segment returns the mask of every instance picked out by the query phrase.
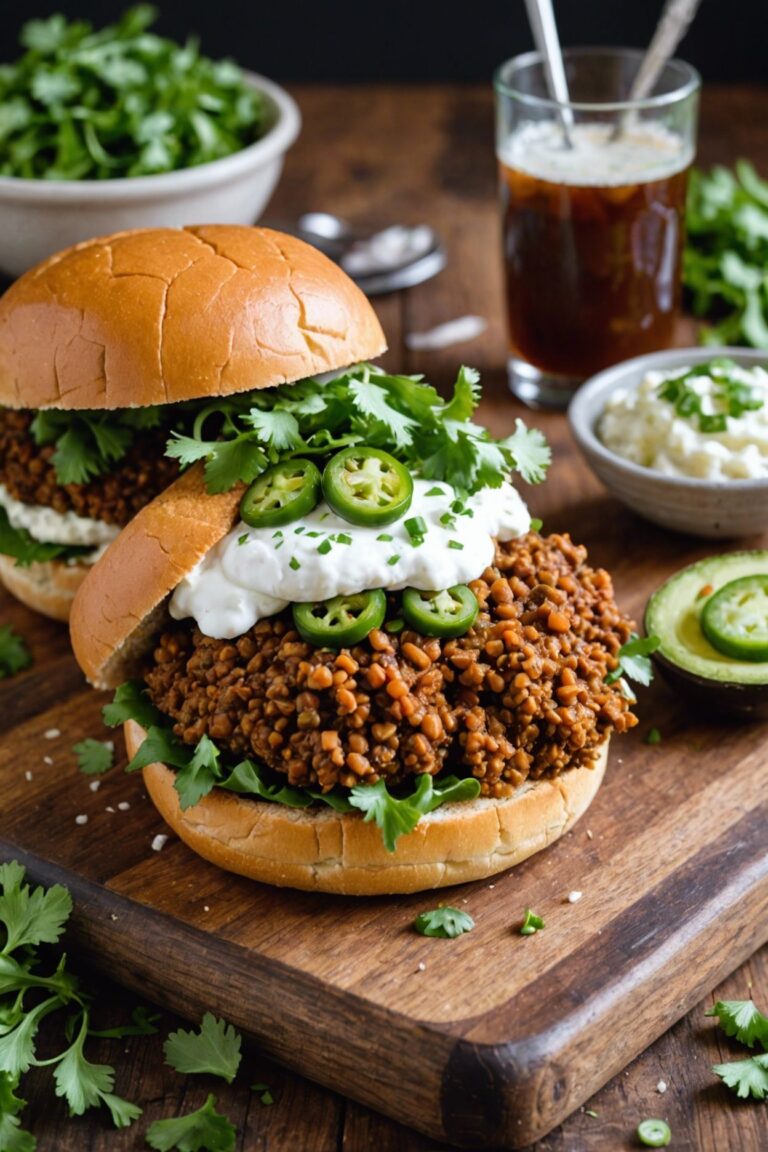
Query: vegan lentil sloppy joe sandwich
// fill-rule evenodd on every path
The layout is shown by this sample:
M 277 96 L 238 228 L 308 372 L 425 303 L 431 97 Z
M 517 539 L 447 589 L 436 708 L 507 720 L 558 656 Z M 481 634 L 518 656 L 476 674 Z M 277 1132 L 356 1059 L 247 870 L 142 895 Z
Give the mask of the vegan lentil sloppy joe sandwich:
M 28 271 L 0 297 L 0 577 L 20 600 L 54 618 L 67 620 L 75 592 L 89 567 L 131 518 L 179 475 L 178 445 L 165 446 L 174 434 L 195 434 L 212 399 L 236 395 L 247 413 L 252 390 L 340 368 L 380 355 L 386 345 L 378 320 L 364 295 L 336 265 L 301 240 L 262 228 L 210 225 L 180 229 L 164 228 L 126 232 L 81 243 L 55 255 Z M 217 487 L 215 469 L 208 482 Z
M 418 378 L 395 376 L 367 364 L 331 377 L 252 393 L 249 409 L 228 399 L 211 405 L 204 430 L 180 440 L 189 470 L 135 517 L 88 574 L 75 600 L 70 624 L 75 655 L 94 686 L 118 689 L 103 718 L 124 727 L 131 769 L 142 769 L 147 790 L 166 821 L 193 850 L 222 867 L 276 885 L 357 895 L 416 891 L 492 875 L 540 850 L 564 833 L 590 804 L 604 774 L 609 736 L 636 723 L 620 677 L 620 650 L 630 637 L 630 623 L 618 612 L 608 574 L 589 567 L 585 551 L 564 535 L 540 536 L 510 478 L 515 471 L 530 483 L 543 479 L 550 455 L 541 434 L 518 421 L 511 436 L 497 441 L 472 418 L 479 399 L 477 373 L 463 367 L 448 400 Z

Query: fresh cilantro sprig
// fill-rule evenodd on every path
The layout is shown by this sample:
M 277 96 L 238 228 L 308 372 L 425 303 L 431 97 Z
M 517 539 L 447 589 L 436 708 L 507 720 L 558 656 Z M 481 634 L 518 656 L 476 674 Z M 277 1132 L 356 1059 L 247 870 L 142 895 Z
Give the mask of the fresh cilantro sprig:
M 141 1109 L 114 1094 L 114 1068 L 89 1062 L 84 1049 L 89 1033 L 90 1007 L 76 977 L 67 968 L 65 955 L 61 954 L 55 969 L 47 974 L 40 971 L 42 958 L 38 953 L 39 945 L 58 943 L 73 907 L 68 891 L 59 885 L 32 888 L 25 880 L 25 869 L 15 861 L 0 865 L 0 1022 L 0 1147 L 11 1152 L 33 1152 L 35 1139 L 20 1127 L 19 1115 L 25 1103 L 15 1094 L 21 1078 L 31 1067 L 52 1067 L 56 1094 L 66 1099 L 71 1115 L 80 1115 L 90 1108 L 105 1105 L 116 1128 L 128 1127 L 141 1113 Z M 48 1059 L 37 1058 L 36 1039 L 41 1021 L 56 1013 L 67 1014 L 61 1034 L 67 1045 Z
M 30 426 L 31 433 L 37 446 L 56 445 L 51 461 L 59 484 L 86 484 L 95 477 L 110 470 L 113 465 L 123 459 L 134 445 L 138 434 L 142 431 L 160 426 L 163 420 L 161 408 L 148 406 L 139 408 L 102 412 L 94 411 L 67 411 L 44 409 L 38 411 Z
M 326 792 L 284 784 L 284 777 L 255 761 L 247 759 L 231 767 L 222 763 L 222 755 L 215 743 L 205 734 L 194 748 L 182 744 L 173 733 L 171 720 L 163 716 L 151 703 L 141 682 L 129 681 L 117 689 L 114 700 L 102 710 L 103 722 L 112 727 L 133 719 L 146 728 L 146 737 L 127 766 L 126 771 L 135 771 L 155 762 L 162 762 L 176 769 L 174 786 L 179 796 L 180 807 L 184 810 L 200 802 L 214 787 L 301 809 L 320 802 L 342 813 L 361 811 L 366 822 L 376 822 L 388 851 L 394 851 L 399 837 L 412 831 L 423 816 L 445 803 L 473 799 L 480 794 L 480 782 L 474 778 L 438 777 L 422 774 L 415 778 L 412 792 L 395 796 L 381 779 L 374 785 L 359 785 L 346 792 L 338 788 Z
M 150 4 L 141 4 L 127 10 L 117 23 L 95 31 L 87 21 L 68 21 L 60 14 L 25 24 L 19 37 L 26 53 L 0 70 L 0 176 L 75 180 L 154 175 L 215 160 L 246 147 L 264 134 L 268 125 L 264 95 L 246 83 L 242 70 L 229 60 L 215 62 L 201 55 L 194 39 L 183 45 L 148 32 L 158 13 Z
M 445 906 L 420 913 L 413 921 L 413 926 L 416 932 L 427 937 L 442 938 L 455 938 L 471 930 L 475 925 L 473 918 L 464 911 L 449 906 Z
M 18 567 L 26 567 L 34 563 L 43 563 L 54 559 L 65 560 L 78 558 L 93 550 L 90 547 L 37 542 L 26 529 L 12 527 L 5 509 L 0 505 L 0 554 L 8 556 L 15 560 Z
M 728 417 L 737 418 L 747 412 L 763 408 L 764 401 L 751 384 L 740 377 L 735 363 L 728 358 L 714 358 L 707 362 L 665 379 L 657 385 L 658 395 L 672 405 L 679 416 L 696 420 L 700 431 L 707 433 L 720 433 L 728 430 Z M 712 379 L 713 387 L 710 393 L 705 396 L 695 387 L 696 380 Z
M 231 1025 L 207 1012 L 203 1017 L 199 1034 L 180 1029 L 170 1034 L 164 1045 L 165 1063 L 182 1074 L 205 1073 L 221 1077 L 231 1084 L 235 1078 L 241 1059 L 241 1037 Z
M 733 171 L 718 165 L 706 173 L 695 170 L 691 172 L 686 216 L 687 240 L 684 256 L 684 282 L 689 292 L 695 315 L 716 319 L 715 325 L 702 331 L 701 338 L 704 343 L 725 345 L 746 344 L 768 349 L 768 279 L 765 270 L 768 265 L 768 182 L 760 178 L 752 165 L 741 159 Z
M 147 1130 L 146 1139 L 149 1146 L 157 1152 L 171 1152 L 176 1149 L 180 1152 L 234 1152 L 236 1136 L 236 1130 L 227 1117 L 215 1111 L 216 1098 L 210 1093 L 204 1105 L 195 1111 L 182 1116 L 154 1121 Z
M 2 625 L 0 629 L 0 679 L 13 676 L 29 666 L 33 661 L 23 638 L 13 630 L 10 625 Z
M 473 492 L 485 486 L 498 487 L 511 471 L 516 471 L 530 484 L 543 480 L 551 455 L 542 434 L 517 419 L 515 433 L 502 440 L 494 440 L 486 429 L 471 420 L 480 396 L 478 372 L 466 367 L 461 368 L 448 402 L 418 376 L 395 376 L 364 364 L 321 386 L 312 380 L 218 400 L 199 411 L 189 434 L 173 432 L 166 453 L 186 467 L 203 460 L 209 492 L 227 491 L 239 482 L 249 483 L 269 466 L 288 456 L 325 456 L 346 445 L 363 443 L 389 451 L 425 478 L 445 481 L 461 492 Z
M 660 647 L 661 639 L 655 635 L 640 638 L 638 634 L 633 632 L 628 640 L 619 650 L 617 657 L 617 667 L 606 674 L 605 679 L 606 684 L 612 684 L 622 679 L 628 678 L 644 686 L 648 686 L 651 682 L 653 675 L 652 665 L 649 656 Z
M 764 1049 L 763 1053 L 742 1059 L 713 1066 L 712 1071 L 741 1098 L 745 1099 L 751 1096 L 759 1100 L 768 1099 L 768 1020 L 757 1008 L 752 1000 L 740 1001 L 718 1001 L 706 1015 L 717 1017 L 726 1035 L 751 1048 L 757 1044 Z

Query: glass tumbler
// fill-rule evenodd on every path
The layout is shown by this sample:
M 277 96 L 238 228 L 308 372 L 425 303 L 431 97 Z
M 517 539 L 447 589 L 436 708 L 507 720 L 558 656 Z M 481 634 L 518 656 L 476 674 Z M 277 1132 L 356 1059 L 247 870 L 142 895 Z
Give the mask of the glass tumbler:
M 570 101 L 562 105 L 548 96 L 541 54 L 532 52 L 507 61 L 495 72 L 496 132 L 509 343 L 509 388 L 531 406 L 564 408 L 577 386 L 594 373 L 623 359 L 670 346 L 681 301 L 681 271 L 687 174 L 694 156 L 700 78 L 694 69 L 680 60 L 668 61 L 650 97 L 630 103 L 627 96 L 643 55 L 634 49 L 576 49 L 563 53 Z

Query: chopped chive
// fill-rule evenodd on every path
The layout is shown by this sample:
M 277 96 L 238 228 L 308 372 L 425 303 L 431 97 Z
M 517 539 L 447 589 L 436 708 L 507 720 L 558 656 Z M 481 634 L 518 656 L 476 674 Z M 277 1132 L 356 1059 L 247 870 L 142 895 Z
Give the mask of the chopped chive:
M 376 537 L 377 541 L 386 542 L 390 542 L 394 539 L 392 536 L 386 533 L 381 533 Z
M 318 553 L 324 555 L 330 552 L 332 548 L 332 544 L 330 540 L 326 539 L 319 544 L 316 549 Z
M 311 538 L 317 538 L 325 534 L 323 532 L 315 531 L 309 531 L 305 534 Z
M 394 566 L 400 559 L 399 555 L 396 554 L 391 556 L 387 561 L 388 566 Z
M 652 727 L 648 732 L 645 738 L 645 743 L 649 745 L 657 745 L 661 743 L 662 738 L 660 730 L 656 727 Z
M 284 539 L 280 539 L 276 544 L 274 550 L 278 550 L 285 542 L 285 540 Z
M 453 529 L 456 523 L 456 519 L 454 515 L 449 512 L 445 512 L 439 519 L 440 524 L 447 529 Z
M 460 515 L 472 518 L 474 517 L 474 511 L 466 506 L 460 514 Z
M 530 935 L 534 934 L 539 930 L 544 928 L 545 924 L 543 918 L 534 913 L 529 907 L 525 911 L 524 918 L 520 930 L 520 935 Z
M 404 620 L 399 617 L 385 623 L 385 630 L 391 634 L 397 634 L 403 630 L 404 626 Z
M 438 486 L 434 486 L 428 490 L 424 495 L 428 497 L 440 496 L 444 494 L 442 489 Z
M 245 533 L 238 538 L 238 545 L 243 545 L 248 541 L 249 537 L 249 533 Z
M 530 531 L 535 532 L 540 532 L 543 525 L 543 521 L 538 518 L 532 518 L 530 522 Z
M 278 529 L 272 534 L 272 538 L 276 538 L 284 536 L 282 530 Z
M 413 546 L 417 546 L 423 543 L 424 537 L 428 530 L 426 522 L 422 517 L 417 516 L 408 519 L 404 523 L 404 527 L 408 535 Z
M 457 514 L 461 514 L 464 509 L 464 505 L 462 500 L 458 498 L 451 503 L 451 511 Z
M 300 570 L 301 566 L 300 562 L 297 560 L 295 556 L 292 556 L 288 566 L 295 571 Z
M 344 533 L 338 533 L 334 538 L 337 543 L 347 545 L 351 545 L 353 539 L 348 535 Z
M 455 550 L 464 550 L 464 544 L 454 539 L 448 540 L 448 547 Z
M 330 514 L 330 513 L 326 511 L 319 517 L 320 521 L 325 521 L 323 520 L 327 519 Z
M 306 531 L 306 525 L 302 525 L 294 529 L 294 534 L 300 534 Z

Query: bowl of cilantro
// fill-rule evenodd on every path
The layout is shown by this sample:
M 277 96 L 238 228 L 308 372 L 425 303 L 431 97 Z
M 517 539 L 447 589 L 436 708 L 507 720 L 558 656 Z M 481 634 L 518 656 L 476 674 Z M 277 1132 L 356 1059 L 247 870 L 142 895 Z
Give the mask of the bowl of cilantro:
M 259 218 L 278 181 L 286 152 L 301 129 L 299 109 L 286 91 L 265 77 L 244 71 L 230 60 L 213 61 L 201 54 L 194 40 L 182 45 L 148 31 L 157 13 L 147 4 L 128 9 L 116 24 L 96 30 L 85 21 L 69 21 L 60 14 L 27 23 L 21 31 L 22 57 L 0 69 L 0 269 L 14 277 L 50 254 L 87 238 L 135 228 L 184 225 L 201 221 L 252 224 Z
M 669 529 L 707 538 L 752 537 L 768 530 L 768 355 L 760 350 L 707 346 L 661 351 L 626 361 L 598 373 L 577 392 L 568 411 L 573 435 L 595 474 L 617 498 L 644 518 Z

